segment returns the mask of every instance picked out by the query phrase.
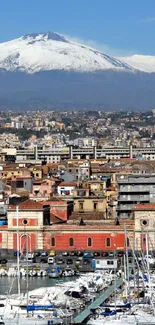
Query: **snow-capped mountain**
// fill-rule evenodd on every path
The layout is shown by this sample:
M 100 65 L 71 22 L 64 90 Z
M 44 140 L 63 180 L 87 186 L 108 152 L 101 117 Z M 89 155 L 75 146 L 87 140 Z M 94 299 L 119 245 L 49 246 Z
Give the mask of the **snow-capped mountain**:
M 116 58 L 102 53 L 102 52 L 75 42 L 60 34 L 48 32 L 49 33 L 30 34 L 8 42 L 0 43 L 0 108 L 17 108 L 21 109 L 36 108 L 51 108 L 56 109 L 56 107 L 68 109 L 85 108 L 114 109 L 151 109 L 155 107 L 155 57 L 135 56 L 123 58 Z
M 133 56 L 125 57 L 121 57 L 120 60 L 134 68 L 141 71 L 149 73 L 155 72 L 155 56 L 141 55 L 131 55 Z
M 48 32 L 49 33 L 32 34 L 26 35 L 15 40 L 3 43 L 0 44 L 0 68 L 6 69 L 8 71 L 21 71 L 29 73 L 35 73 L 41 71 L 61 70 L 70 71 L 86 72 L 112 69 L 122 71 L 131 71 L 133 70 L 127 63 L 123 62 L 119 59 L 103 54 L 103 53 L 83 45 L 71 41 L 61 35 L 56 33 Z

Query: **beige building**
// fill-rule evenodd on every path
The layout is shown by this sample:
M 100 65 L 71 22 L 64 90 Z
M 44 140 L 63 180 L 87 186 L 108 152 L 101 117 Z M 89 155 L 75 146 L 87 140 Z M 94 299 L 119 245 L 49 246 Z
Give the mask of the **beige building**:
M 97 192 L 95 193 L 90 190 L 89 185 L 87 186 L 89 187 L 78 187 L 73 191 L 74 203 L 74 212 L 81 213 L 88 213 L 90 214 L 95 212 L 101 216 L 101 214 L 103 219 L 106 218 L 106 198 L 103 192 Z
M 17 249 L 17 218 L 18 216 L 19 233 L 19 241 L 20 251 L 23 251 L 28 244 L 28 251 L 32 251 L 35 249 L 43 249 L 43 238 L 42 233 L 43 225 L 47 223 L 45 218 L 49 219 L 50 214 L 49 211 L 45 210 L 41 203 L 30 200 L 27 200 L 19 204 L 18 210 L 18 214 L 17 216 L 17 211 L 15 206 L 8 205 L 8 228 L 9 236 L 7 246 L 8 249 L 13 249 L 11 248 Z M 6 245 L 6 243 L 3 244 Z
M 150 250 L 155 249 L 155 204 L 151 203 L 149 204 L 139 204 L 135 205 L 134 213 L 135 223 L 135 249 L 141 249 L 146 250 L 147 242 L 147 236 L 148 238 L 148 247 Z

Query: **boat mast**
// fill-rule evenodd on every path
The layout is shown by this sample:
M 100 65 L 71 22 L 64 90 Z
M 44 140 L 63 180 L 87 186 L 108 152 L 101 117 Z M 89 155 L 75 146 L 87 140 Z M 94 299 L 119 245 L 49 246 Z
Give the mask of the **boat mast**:
M 17 275 L 18 281 L 18 294 L 20 297 L 20 255 L 19 240 L 19 209 L 17 205 L 16 208 L 16 216 L 17 224 L 16 222 L 17 226 L 17 267 L 18 277 Z
M 150 290 L 150 272 L 149 259 L 148 254 L 149 256 L 149 249 L 148 244 L 149 246 L 148 239 L 149 239 L 148 236 L 148 230 L 147 228 L 146 239 L 146 250 L 147 264 L 148 279 L 149 287 Z
M 127 281 L 126 268 L 126 256 L 124 253 L 124 276 L 125 282 L 125 286 L 126 300 L 128 295 L 127 290 Z
M 29 296 L 29 284 L 28 279 L 29 281 L 28 274 L 28 234 L 26 237 L 26 244 L 27 258 L 27 265 L 26 263 L 27 267 L 27 272 L 26 270 L 27 274 L 26 288 L 27 298 L 27 305 L 28 307 Z M 27 309 L 27 318 L 29 315 L 28 308 Z
M 129 293 L 129 266 L 128 251 L 128 242 L 127 238 L 126 225 L 124 225 L 125 238 L 125 242 L 126 256 L 126 278 L 128 285 L 128 295 Z

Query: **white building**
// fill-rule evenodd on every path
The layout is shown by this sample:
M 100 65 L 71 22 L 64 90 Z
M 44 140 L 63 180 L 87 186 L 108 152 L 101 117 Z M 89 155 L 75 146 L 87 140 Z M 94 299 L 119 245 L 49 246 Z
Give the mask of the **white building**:
M 73 195 L 73 191 L 75 187 L 75 183 L 65 182 L 61 182 L 63 183 L 60 183 L 57 189 L 58 194 L 61 195 L 67 195 L 71 196 Z

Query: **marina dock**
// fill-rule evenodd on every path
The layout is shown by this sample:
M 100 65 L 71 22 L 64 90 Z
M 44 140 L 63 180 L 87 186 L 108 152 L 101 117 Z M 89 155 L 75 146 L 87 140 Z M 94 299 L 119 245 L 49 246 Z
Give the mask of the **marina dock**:
M 114 293 L 116 289 L 117 289 L 123 284 L 123 280 L 122 279 L 118 279 L 106 290 L 98 297 L 84 310 L 75 318 L 73 324 L 85 324 L 85 322 L 90 315 L 92 309 L 97 309 L 106 299 L 110 297 L 110 295 Z

